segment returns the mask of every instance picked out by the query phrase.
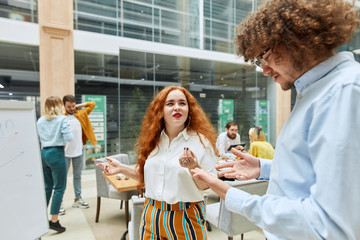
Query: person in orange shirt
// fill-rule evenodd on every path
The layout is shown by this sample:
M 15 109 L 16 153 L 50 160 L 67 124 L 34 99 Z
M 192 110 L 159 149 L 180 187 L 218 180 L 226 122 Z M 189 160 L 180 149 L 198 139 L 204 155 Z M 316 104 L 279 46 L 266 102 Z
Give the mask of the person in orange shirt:
M 95 102 L 88 102 L 84 103 L 76 104 L 76 98 L 72 95 L 65 95 L 63 98 L 63 103 L 66 111 L 66 115 L 68 120 L 70 124 L 71 131 L 74 136 L 74 141 L 65 145 L 65 155 L 68 169 L 72 161 L 73 173 L 73 181 L 75 198 L 72 207 L 79 208 L 89 208 L 89 204 L 82 200 L 81 191 L 81 176 L 83 165 L 83 145 L 87 144 L 88 139 L 92 145 L 96 145 L 97 143 L 90 120 L 88 116 L 91 113 L 95 106 Z M 62 204 L 60 211 L 61 215 L 65 214 L 65 210 Z

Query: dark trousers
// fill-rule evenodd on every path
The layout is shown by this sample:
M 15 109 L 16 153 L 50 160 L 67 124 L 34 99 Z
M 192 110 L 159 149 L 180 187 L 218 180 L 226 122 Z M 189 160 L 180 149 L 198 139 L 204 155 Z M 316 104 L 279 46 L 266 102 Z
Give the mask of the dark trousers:
M 59 211 L 63 196 L 65 191 L 66 185 L 67 168 L 64 151 L 63 145 L 58 147 L 45 147 L 41 150 L 41 154 L 43 169 L 45 187 L 46 199 L 48 206 L 53 192 L 53 196 L 50 211 L 50 215 L 55 215 L 59 214 Z

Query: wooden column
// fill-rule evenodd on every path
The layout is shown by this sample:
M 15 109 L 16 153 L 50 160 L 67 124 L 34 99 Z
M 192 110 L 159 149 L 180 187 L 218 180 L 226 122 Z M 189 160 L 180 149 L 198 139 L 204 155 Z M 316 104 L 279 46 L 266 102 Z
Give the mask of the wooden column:
M 43 114 L 44 108 L 44 104 L 47 97 L 52 96 L 58 96 L 61 98 L 67 94 L 74 94 L 74 58 L 73 35 L 73 0 L 38 0 L 38 9 L 40 40 L 39 48 L 40 82 L 40 93 L 41 111 Z
M 291 90 L 286 91 L 282 90 L 280 85 L 276 83 L 276 137 L 278 137 L 283 126 L 290 113 L 291 109 Z

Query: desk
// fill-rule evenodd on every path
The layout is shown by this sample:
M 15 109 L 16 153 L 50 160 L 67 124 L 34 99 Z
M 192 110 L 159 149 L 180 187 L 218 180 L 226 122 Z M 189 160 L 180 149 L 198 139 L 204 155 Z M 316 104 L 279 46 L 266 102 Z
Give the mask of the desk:
M 117 179 L 116 175 L 106 175 L 103 171 L 102 174 L 107 181 L 119 192 L 133 190 L 137 190 L 138 181 L 130 178 L 126 180 L 123 178 L 120 180 Z

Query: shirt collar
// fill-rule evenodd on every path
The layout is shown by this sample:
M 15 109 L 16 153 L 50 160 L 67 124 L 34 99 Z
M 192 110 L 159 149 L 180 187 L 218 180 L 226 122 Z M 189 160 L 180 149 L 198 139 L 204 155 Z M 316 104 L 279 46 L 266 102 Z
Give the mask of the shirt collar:
M 190 138 L 190 136 L 187 130 L 187 128 L 183 128 L 185 129 L 183 130 L 179 133 L 177 137 L 174 138 L 176 138 L 182 135 L 186 141 Z M 161 136 L 165 136 L 168 137 L 166 133 L 165 134 L 165 129 L 163 129 L 161 133 Z
M 320 63 L 308 71 L 295 81 L 294 85 L 298 94 L 301 94 L 305 88 L 306 88 L 313 83 L 319 80 L 334 68 L 343 62 L 351 60 L 354 60 L 354 55 L 350 52 L 341 52 L 331 57 Z

